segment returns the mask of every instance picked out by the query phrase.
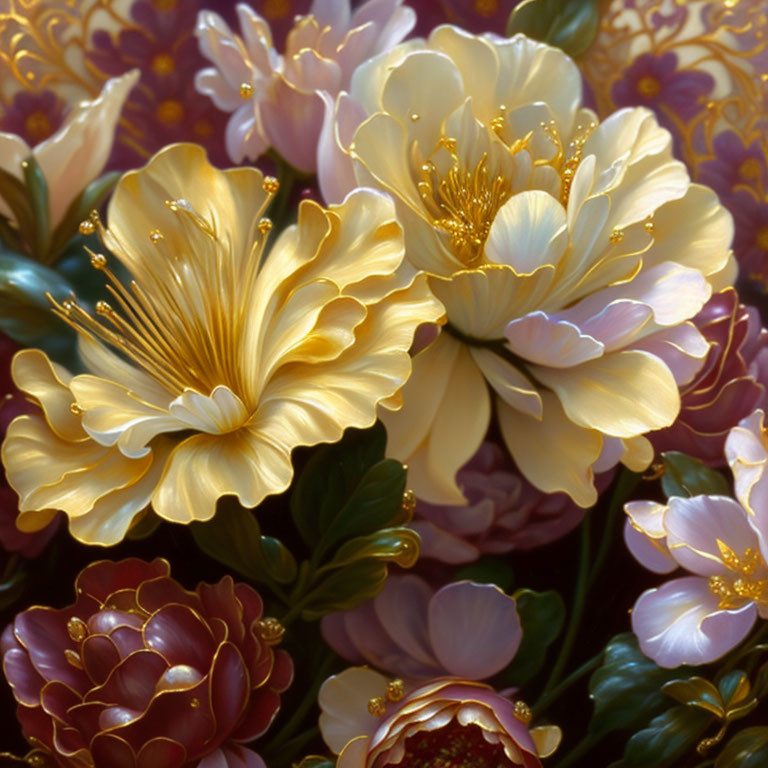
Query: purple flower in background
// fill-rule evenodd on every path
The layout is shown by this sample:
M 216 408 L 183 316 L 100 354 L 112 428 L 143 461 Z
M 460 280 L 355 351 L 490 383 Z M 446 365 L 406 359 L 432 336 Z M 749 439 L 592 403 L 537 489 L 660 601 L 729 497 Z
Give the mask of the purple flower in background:
M 727 289 L 714 295 L 693 320 L 710 346 L 705 363 L 691 382 L 681 388 L 681 412 L 674 424 L 666 429 L 650 433 L 648 437 L 657 452 L 673 450 L 683 452 L 715 466 L 725 465 L 723 450 L 728 431 L 765 402 L 766 385 L 768 381 L 768 332 L 762 326 L 759 314 L 755 308 L 741 305 L 735 290 Z
M 19 135 L 29 146 L 35 146 L 48 138 L 60 128 L 63 122 L 67 106 L 53 91 L 34 92 L 18 91 L 0 118 L 0 131 Z
M 563 493 L 547 494 L 535 488 L 516 471 L 507 453 L 492 442 L 484 442 L 473 458 L 459 471 L 457 481 L 468 501 L 467 506 L 447 506 L 418 502 L 412 527 L 422 538 L 421 556 L 453 564 L 472 562 L 484 554 L 502 554 L 515 549 L 528 549 L 549 543 L 567 534 L 581 522 L 585 513 Z
M 751 192 L 739 191 L 725 201 L 734 218 L 736 227 L 733 247 L 740 264 L 742 275 L 764 280 L 768 274 L 768 203 L 759 201 Z
M 727 198 L 739 189 L 765 188 L 768 183 L 768 168 L 765 155 L 758 139 L 754 141 L 746 147 L 741 137 L 733 131 L 727 131 L 716 136 L 713 143 L 714 157 L 701 163 L 698 172 L 698 181 L 713 188 L 727 204 Z
M 488 678 L 507 666 L 515 655 L 522 639 L 522 629 L 514 600 L 495 586 L 466 581 L 451 583 L 435 591 L 420 577 L 409 575 L 390 575 L 379 594 L 351 611 L 330 614 L 323 618 L 321 627 L 325 639 L 338 654 L 354 664 L 367 664 L 411 681 L 417 681 L 450 676 L 473 681 Z
M 657 110 L 663 106 L 685 120 L 689 120 L 692 116 L 704 108 L 704 99 L 714 88 L 714 79 L 705 72 L 678 69 L 678 61 L 676 53 L 669 52 L 658 56 L 648 53 L 639 56 L 625 71 L 623 77 L 614 83 L 611 94 L 617 107 L 632 106 L 646 106 Z M 664 110 L 660 110 L 660 117 L 664 117 Z

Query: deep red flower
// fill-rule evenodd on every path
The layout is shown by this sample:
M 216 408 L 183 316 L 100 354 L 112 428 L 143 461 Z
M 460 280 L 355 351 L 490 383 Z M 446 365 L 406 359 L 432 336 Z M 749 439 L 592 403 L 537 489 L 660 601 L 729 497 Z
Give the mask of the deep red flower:
M 704 365 L 692 382 L 681 390 L 681 412 L 673 426 L 647 435 L 657 452 L 673 450 L 683 452 L 715 466 L 725 466 L 724 445 L 729 430 L 757 408 L 765 406 L 768 377 L 768 332 L 762 326 L 759 314 L 755 308 L 740 304 L 736 290 L 729 288 L 713 296 L 693 320 L 711 346 Z
M 61 610 L 35 606 L 18 615 L 2 636 L 3 668 L 18 703 L 17 714 L 27 741 L 62 768 L 177 768 L 255 768 L 264 764 L 254 752 L 239 746 L 265 732 L 280 708 L 280 694 L 292 681 L 293 666 L 289 655 L 274 648 L 283 633 L 274 620 L 262 619 L 262 600 L 253 589 L 226 576 L 215 585 L 200 583 L 194 592 L 186 591 L 171 577 L 167 561 L 128 559 L 119 562 L 103 561 L 88 565 L 76 579 L 76 603 Z

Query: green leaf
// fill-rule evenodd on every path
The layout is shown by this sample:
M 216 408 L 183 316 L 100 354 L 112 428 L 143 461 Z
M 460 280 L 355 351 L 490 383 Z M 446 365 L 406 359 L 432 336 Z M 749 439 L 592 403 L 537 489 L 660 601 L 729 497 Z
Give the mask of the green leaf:
M 241 507 L 231 499 L 225 499 L 219 506 L 213 520 L 206 522 L 194 522 L 190 524 L 190 529 L 197 544 L 203 552 L 253 581 L 262 582 L 276 581 L 280 583 L 288 583 L 295 578 L 297 567 L 292 554 L 276 539 L 262 536 L 260 527 L 253 512 Z
M 560 48 L 571 56 L 578 56 L 584 52 L 592 42 L 598 30 L 600 17 L 598 0 L 524 0 L 511 12 L 507 25 L 507 35 L 511 36 L 517 33 L 523 33 L 532 38 Z
M 386 562 L 368 557 L 336 570 L 308 595 L 303 607 L 302 616 L 306 621 L 314 621 L 331 612 L 351 610 L 364 601 L 377 595 L 383 587 L 387 577 L 388 571 Z
M 155 532 L 163 520 L 149 508 L 148 508 L 136 523 L 131 526 L 127 533 L 127 538 L 131 540 L 141 540 L 149 537 Z
M 291 497 L 291 513 L 297 528 L 304 541 L 313 551 L 313 560 L 318 563 L 327 552 L 344 539 L 371 534 L 382 528 L 399 526 L 408 521 L 410 515 L 404 511 L 402 503 L 406 473 L 400 462 L 383 458 L 386 441 L 386 433 L 380 424 L 368 430 L 349 430 L 340 443 L 320 448 L 311 457 L 297 481 Z
M 295 768 L 335 768 L 336 762 L 325 757 L 312 755 L 304 758 L 298 764 Z
M 114 187 L 121 174 L 116 171 L 105 174 L 91 182 L 78 197 L 71 202 L 61 221 L 53 233 L 50 248 L 52 258 L 56 257 L 65 247 L 72 238 L 77 236 L 80 223 L 88 218 L 91 211 L 99 209 Z
M 28 573 L 27 568 L 23 562 L 17 556 L 13 556 L 8 562 L 0 579 L 0 610 L 4 610 L 15 603 L 23 594 Z
M 327 569 L 342 567 L 357 561 L 371 558 L 395 563 L 405 569 L 414 566 L 418 558 L 420 546 L 420 539 L 417 533 L 409 528 L 400 527 L 394 528 L 382 529 L 368 536 L 358 537 L 345 542 L 339 549 L 330 562 L 321 568 L 319 573 Z
M 17 225 L 22 240 L 31 248 L 34 244 L 34 237 L 35 223 L 32 207 L 24 181 L 5 170 L 0 169 L 0 195 L 10 210 Z
M 589 687 L 591 697 L 596 705 L 589 727 L 590 734 L 603 735 L 616 730 L 636 730 L 647 724 L 649 720 L 669 707 L 669 699 L 660 691 L 663 685 L 685 672 L 685 668 L 670 670 L 663 669 L 642 654 L 634 634 L 624 633 L 612 638 L 606 647 L 603 664 L 591 676 Z
M 556 591 L 538 592 L 525 589 L 514 593 L 523 633 L 521 645 L 512 662 L 502 673 L 505 684 L 520 687 L 533 678 L 544 666 L 548 646 L 555 640 L 562 630 L 565 620 L 566 610 L 561 596 Z
M 719 690 L 710 682 L 703 678 L 697 676 L 693 676 L 687 679 L 676 679 L 664 684 L 662 688 L 662 692 L 676 701 L 687 706 L 697 707 L 707 711 L 721 720 L 725 717 L 725 707 Z
M 72 285 L 56 272 L 23 255 L 7 252 L 0 252 L 0 330 L 24 346 L 38 346 L 60 362 L 75 354 L 75 334 L 53 313 L 51 304 L 45 293 L 49 293 L 58 301 L 64 301 L 72 292 Z
M 673 707 L 652 720 L 649 727 L 633 735 L 627 743 L 621 765 L 627 768 L 667 768 L 675 764 L 678 759 L 693 749 L 713 719 L 708 713 L 698 708 L 681 705 Z
M 768 763 L 768 727 L 762 726 L 757 726 L 742 730 L 731 738 L 716 760 L 714 768 L 764 768 Z
M 47 182 L 34 156 L 30 155 L 21 164 L 34 223 L 33 232 L 33 251 L 36 258 L 44 263 L 47 263 L 51 239 L 50 224 L 50 218 L 49 195 Z
M 455 575 L 453 581 L 467 580 L 482 584 L 494 584 L 507 593 L 511 592 L 514 581 L 514 572 L 510 565 L 503 559 L 486 555 L 475 562 L 460 569 Z
M 671 451 L 660 454 L 665 471 L 661 481 L 663 491 L 668 498 L 674 496 L 688 497 L 702 494 L 715 495 L 730 495 L 730 487 L 724 476 L 719 472 L 708 467 L 698 460 L 683 453 Z

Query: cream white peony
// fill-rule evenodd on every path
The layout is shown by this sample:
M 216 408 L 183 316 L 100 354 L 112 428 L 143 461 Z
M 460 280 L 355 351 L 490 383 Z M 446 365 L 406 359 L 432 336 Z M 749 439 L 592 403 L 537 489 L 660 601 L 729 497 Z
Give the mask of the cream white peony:
M 649 465 L 654 452 L 643 434 L 672 424 L 679 410 L 678 386 L 691 380 L 703 361 L 709 346 L 690 321 L 717 287 L 733 281 L 732 219 L 711 190 L 691 183 L 685 167 L 672 156 L 670 135 L 647 109 L 623 109 L 598 125 L 595 114 L 581 106 L 581 79 L 576 66 L 564 53 L 519 35 L 510 39 L 474 36 L 448 25 L 435 29 L 424 46 L 408 43 L 361 66 L 353 76 L 350 92 L 336 99 L 336 125 L 326 126 L 321 180 L 325 194 L 333 200 L 355 185 L 375 186 L 392 194 L 405 231 L 407 256 L 414 267 L 429 273 L 432 289 L 446 307 L 447 320 L 436 340 L 416 356 L 401 411 L 381 414 L 388 429 L 390 454 L 409 464 L 411 486 L 419 497 L 437 503 L 462 503 L 455 472 L 478 450 L 495 413 L 506 444 L 523 474 L 544 492 L 564 491 L 583 507 L 596 502 L 593 474 L 620 462 L 637 471 Z

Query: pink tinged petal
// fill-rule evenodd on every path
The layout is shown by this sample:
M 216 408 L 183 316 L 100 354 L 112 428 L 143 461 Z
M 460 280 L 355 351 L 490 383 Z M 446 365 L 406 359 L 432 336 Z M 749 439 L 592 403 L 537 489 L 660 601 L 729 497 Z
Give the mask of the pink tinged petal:
M 323 637 L 327 644 L 339 655 L 346 660 L 355 665 L 365 664 L 365 659 L 360 653 L 347 632 L 344 613 L 332 613 L 323 617 L 320 626 Z
M 317 160 L 317 172 L 321 193 L 327 205 L 341 203 L 349 192 L 358 187 L 352 162 L 347 150 L 352 142 L 355 130 L 364 121 L 366 114 L 361 105 L 345 92 L 341 92 L 335 100 L 328 94 L 320 94 L 324 102 L 324 118 L 318 141 Z
M 493 585 L 481 585 L 470 582 L 458 582 L 444 587 L 437 592 L 429 603 L 429 635 L 437 658 L 449 674 L 468 680 L 479 680 L 489 677 L 507 666 L 516 653 L 522 638 L 522 630 L 514 599 L 510 597 Z
M 440 528 L 431 522 L 424 520 L 411 523 L 410 527 L 418 533 L 421 539 L 420 557 L 433 559 L 450 564 L 461 564 L 473 562 L 479 558 L 481 552 L 474 545 L 451 533 Z
M 304 92 L 294 87 L 280 76 L 272 82 L 267 97 L 262 104 L 260 112 L 264 131 L 272 146 L 292 165 L 298 169 L 307 172 L 315 172 L 317 164 L 317 148 L 324 115 L 324 101 L 316 92 Z
M 667 534 L 667 543 L 671 554 L 682 567 L 701 576 L 721 575 L 729 572 L 723 562 L 718 542 L 727 546 L 740 558 L 747 549 L 757 550 L 758 546 L 757 538 L 747 519 L 747 513 L 736 501 L 728 497 L 699 495 L 691 498 L 671 497 L 664 521 Z
M 243 608 L 243 621 L 247 625 L 256 620 L 260 619 L 263 613 L 263 601 L 257 592 L 251 587 L 245 584 L 239 582 L 234 585 L 235 594 Z
M 651 501 L 632 501 L 625 504 L 624 509 L 633 527 L 650 537 L 657 539 L 664 539 L 667 533 L 664 524 L 664 515 L 667 509 L 666 505 Z
M 337 768 L 365 768 L 369 750 L 370 736 L 359 736 L 346 744 L 341 751 L 337 763 Z
M 226 642 L 221 645 L 216 653 L 210 673 L 210 686 L 211 706 L 216 718 L 217 728 L 216 737 L 221 740 L 227 738 L 237 725 L 242 716 L 250 694 L 250 679 L 243 659 L 238 649 L 232 643 Z
M 431 646 L 427 615 L 429 602 L 433 595 L 433 591 L 425 581 L 419 577 L 411 575 L 391 576 L 387 581 L 384 588 L 373 601 L 376 615 L 385 633 L 408 655 L 417 660 L 420 664 L 439 667 Z
M 242 106 L 242 100 L 237 89 L 215 68 L 206 68 L 196 73 L 194 79 L 195 89 L 200 93 L 209 97 L 218 109 L 227 112 L 233 112 Z M 251 76 L 249 72 L 247 82 L 250 82 Z
M 245 159 L 256 160 L 269 148 L 269 139 L 265 136 L 260 117 L 260 113 L 254 104 L 248 103 L 241 106 L 228 121 L 225 132 L 225 145 L 228 155 L 233 162 L 240 163 Z
M 646 304 L 635 300 L 623 299 L 616 299 L 594 315 L 592 307 L 582 309 L 582 302 L 574 307 L 559 313 L 557 317 L 578 325 L 582 333 L 589 335 L 603 344 L 606 352 L 622 348 L 631 341 L 652 316 L 652 309 Z
M 119 590 L 137 588 L 144 581 L 170 575 L 170 567 L 167 561 L 159 558 L 149 562 L 144 561 L 137 558 L 128 558 L 121 561 L 103 561 L 92 564 L 85 568 L 77 578 L 75 587 L 78 593 L 83 592 L 93 597 L 105 604 L 109 595 Z
M 492 224 L 485 248 L 486 258 L 497 264 L 510 264 L 518 275 L 531 274 L 544 265 L 557 265 L 569 244 L 565 210 L 559 202 L 546 192 L 531 190 L 514 195 L 499 210 Z
M 133 751 L 125 740 L 117 735 L 106 733 L 101 733 L 96 735 L 90 746 L 90 751 L 95 765 L 101 768 L 137 768 Z
M 673 668 L 684 664 L 695 665 L 715 661 L 734 647 L 749 633 L 757 616 L 756 605 L 750 602 L 735 610 L 719 610 L 719 598 L 710 590 L 707 579 L 699 577 L 686 577 L 668 582 L 657 589 L 648 590 L 639 597 L 632 612 L 632 628 L 637 636 L 643 653 L 662 667 Z
M 143 745 L 138 754 L 136 762 L 136 768 L 180 768 L 186 761 L 186 750 L 179 742 L 160 737 L 151 740 Z
M 141 711 L 148 705 L 155 692 L 156 684 L 168 667 L 166 660 L 156 652 L 149 650 L 140 650 L 123 660 L 113 671 L 103 686 L 90 689 L 85 697 L 87 701 L 98 701 L 123 705 L 132 710 Z
M 591 336 L 582 333 L 578 327 L 570 322 L 550 317 L 544 311 L 536 311 L 510 322 L 504 330 L 508 345 L 515 354 L 533 363 L 559 368 L 568 368 L 599 357 L 603 354 L 604 345 Z
M 230 744 L 226 744 L 218 751 L 223 755 L 225 762 L 221 768 L 267 768 L 266 764 L 258 754 L 249 749 L 238 745 Z M 218 766 L 209 765 L 205 761 L 209 758 L 205 758 L 198 764 L 197 768 L 218 768 Z
M 68 711 L 82 702 L 81 696 L 69 687 L 57 681 L 51 681 L 44 686 L 41 692 L 39 702 L 42 706 L 45 712 L 63 723 L 67 723 L 69 719 L 68 715 Z
M 725 444 L 725 455 L 734 476 L 735 495 L 745 508 L 754 515 L 758 531 L 768 531 L 768 502 L 768 445 L 763 428 L 764 418 L 764 411 L 759 409 L 740 422 L 738 426 L 730 431 Z M 766 537 L 761 533 L 761 543 Z M 768 548 L 764 548 L 764 555 L 768 552 Z
M 678 569 L 678 564 L 669 553 L 664 539 L 653 539 L 634 528 L 628 519 L 625 524 L 623 533 L 625 544 L 637 561 L 646 568 L 656 573 L 666 574 Z
M 208 671 L 216 648 L 215 642 L 210 629 L 196 613 L 187 607 L 178 605 L 168 605 L 157 612 L 145 623 L 144 636 L 146 645 L 163 656 L 172 665 L 187 665 L 204 674 Z
M 67 720 L 71 725 L 89 738 L 100 730 L 99 721 L 101 713 L 106 707 L 102 702 L 85 702 L 76 705 L 70 708 L 67 713 Z
M 670 370 L 679 386 L 683 386 L 691 382 L 704 364 L 710 349 L 710 344 L 696 327 L 690 321 L 674 327 L 662 330 L 644 339 L 633 347 L 648 352 L 662 360 Z
M 95 685 L 100 685 L 105 682 L 113 668 L 117 666 L 121 660 L 121 656 L 116 644 L 106 635 L 90 635 L 81 643 L 80 656 L 84 669 Z

